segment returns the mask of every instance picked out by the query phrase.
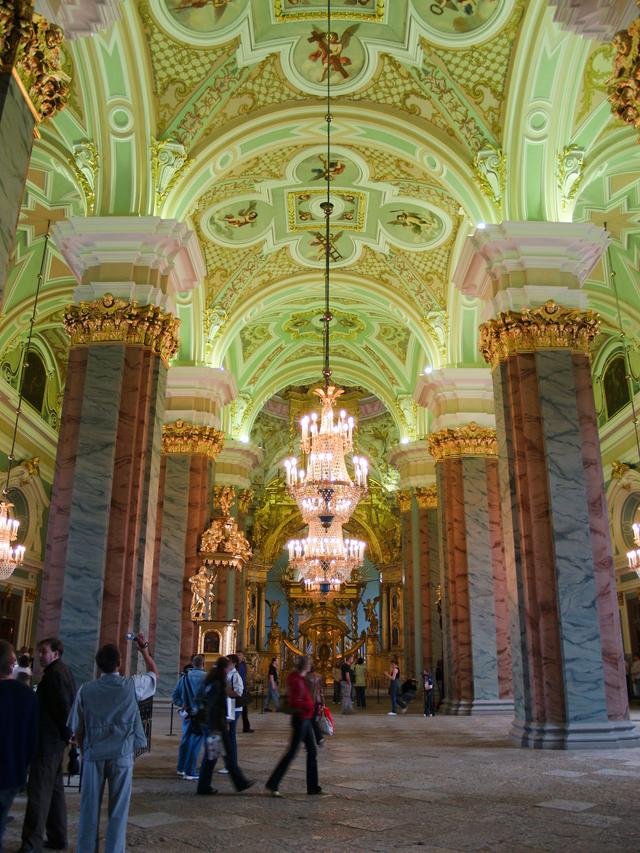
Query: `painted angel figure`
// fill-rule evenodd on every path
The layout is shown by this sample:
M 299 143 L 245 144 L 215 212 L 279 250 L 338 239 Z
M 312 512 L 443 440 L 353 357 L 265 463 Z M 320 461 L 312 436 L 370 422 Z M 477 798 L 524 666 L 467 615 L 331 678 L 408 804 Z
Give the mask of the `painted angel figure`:
M 258 215 L 256 208 L 256 202 L 252 201 L 247 207 L 241 210 L 235 215 L 231 213 L 225 214 L 223 218 L 226 225 L 233 228 L 240 228 L 249 225 L 253 225 L 257 219 Z
M 414 212 L 401 210 L 390 211 L 397 214 L 394 220 L 389 221 L 388 224 L 393 225 L 399 225 L 405 228 L 410 228 L 412 232 L 419 235 L 423 233 L 423 230 L 432 231 L 437 227 L 437 219 L 432 215 L 428 215 L 428 218 Z
M 358 28 L 358 23 L 346 28 L 341 37 L 334 31 L 327 33 L 316 29 L 312 29 L 312 35 L 308 38 L 308 42 L 317 44 L 317 49 L 309 55 L 309 59 L 314 62 L 321 61 L 322 71 L 320 82 L 324 82 L 328 73 L 333 70 L 346 79 L 350 76 L 344 67 L 352 64 L 352 60 L 342 53 L 348 46 L 353 35 Z
M 330 181 L 337 177 L 345 171 L 346 165 L 343 161 L 338 159 L 327 161 L 323 155 L 318 155 L 322 163 L 322 168 L 318 167 L 315 167 L 310 170 L 315 174 L 312 180 L 328 180 Z

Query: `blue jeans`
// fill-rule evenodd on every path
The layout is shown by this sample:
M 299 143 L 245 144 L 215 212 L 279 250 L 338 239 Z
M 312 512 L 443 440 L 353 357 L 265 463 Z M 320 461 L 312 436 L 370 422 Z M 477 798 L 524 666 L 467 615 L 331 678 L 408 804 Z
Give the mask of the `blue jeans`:
M 196 776 L 198 772 L 198 765 L 204 742 L 204 734 L 188 734 L 185 752 L 185 761 L 184 768 L 186 776 Z
M 7 820 L 8 814 L 14 799 L 19 789 L 15 787 L 13 788 L 0 789 L 0 853 L 3 848 L 3 838 Z
M 105 842 L 105 850 L 109 853 L 124 853 L 126 846 L 126 833 L 132 783 L 133 767 L 133 754 L 115 759 L 100 761 L 83 761 L 77 853 L 94 853 L 98 848 L 99 822 L 101 801 L 105 783 L 109 787 L 108 804 L 108 821 Z
M 188 739 L 189 717 L 182 719 L 182 734 L 178 754 L 177 772 L 187 773 L 186 760 Z
M 275 711 L 279 711 L 280 707 L 279 696 L 279 691 L 277 687 L 276 688 L 268 687 L 268 693 L 267 698 L 264 704 L 264 708 L 265 710 L 270 707 L 272 700 L 275 706 Z

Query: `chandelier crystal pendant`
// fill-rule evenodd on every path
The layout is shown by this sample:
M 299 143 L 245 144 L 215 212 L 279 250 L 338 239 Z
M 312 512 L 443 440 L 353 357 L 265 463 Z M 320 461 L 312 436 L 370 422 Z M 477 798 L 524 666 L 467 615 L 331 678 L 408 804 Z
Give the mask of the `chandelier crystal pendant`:
M 11 510 L 13 506 L 8 500 L 1 500 L 0 505 L 0 580 L 6 580 L 12 575 L 16 567 L 23 562 L 25 551 L 24 545 L 14 545 L 17 538 L 19 527 L 19 522 L 11 517 Z
M 627 556 L 630 569 L 635 570 L 640 578 L 640 523 L 633 523 L 632 528 L 634 536 L 634 540 L 635 548 L 627 552 Z
M 331 87 L 331 68 L 327 71 L 327 108 L 325 118 L 327 127 L 326 184 L 326 199 L 321 205 L 325 218 L 324 248 L 325 252 L 324 287 L 323 342 L 324 364 L 323 368 L 324 386 L 313 391 L 321 399 L 321 414 L 305 415 L 301 420 L 301 450 L 305 460 L 300 468 L 296 457 L 285 460 L 287 489 L 298 505 L 304 523 L 309 526 L 306 539 L 294 539 L 287 543 L 290 565 L 300 573 L 308 589 L 325 593 L 337 588 L 350 578 L 352 570 L 362 565 L 366 543 L 343 536 L 343 525 L 348 522 L 367 489 L 368 461 L 360 456 L 353 456 L 353 479 L 347 470 L 346 456 L 353 451 L 354 419 L 343 410 L 336 413 L 334 405 L 344 391 L 331 383 L 330 350 L 330 324 L 333 318 L 330 309 L 330 266 L 332 241 L 330 218 L 334 208 L 331 199 Z M 331 30 L 331 7 L 327 5 L 327 37 Z

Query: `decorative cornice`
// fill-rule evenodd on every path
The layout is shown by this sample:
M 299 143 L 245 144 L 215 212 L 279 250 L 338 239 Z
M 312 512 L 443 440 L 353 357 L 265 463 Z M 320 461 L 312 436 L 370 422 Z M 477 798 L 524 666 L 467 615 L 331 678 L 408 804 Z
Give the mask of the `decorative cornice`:
M 423 488 L 416 488 L 415 494 L 419 509 L 436 509 L 438 505 L 437 489 L 435 485 Z
M 107 294 L 101 299 L 69 306 L 64 315 L 63 322 L 70 339 L 71 346 L 75 346 L 109 342 L 120 342 L 130 345 L 142 345 L 161 357 L 166 364 L 176 353 L 179 345 L 178 330 L 180 321 L 153 304 L 140 305 Z
M 401 513 L 405 513 L 409 511 L 411 507 L 411 492 L 407 490 L 397 492 L 396 497 L 399 509 Z
M 497 456 L 497 447 L 496 430 L 480 427 L 477 423 L 472 422 L 465 426 L 441 430 L 430 435 L 427 439 L 429 451 L 437 462 L 450 457 L 477 456 Z
M 211 427 L 186 423 L 180 419 L 175 422 L 163 425 L 163 439 L 162 453 L 170 454 L 204 455 L 214 461 L 223 446 L 225 436 L 222 432 Z
M 6 72 L 15 71 L 28 101 L 38 120 L 49 118 L 65 106 L 70 90 L 69 84 L 70 78 L 62 70 L 62 60 L 60 48 L 64 38 L 63 30 L 37 14 L 33 15 L 33 3 L 22 0 L 5 0 L 0 7 L 0 68 Z
M 539 307 L 525 309 L 520 312 L 509 311 L 500 314 L 497 319 L 488 321 L 480 326 L 480 350 L 486 362 L 494 368 L 502 361 L 517 353 L 530 352 L 546 349 L 567 349 L 588 355 L 590 344 L 599 332 L 600 320 L 596 312 L 565 308 L 551 301 Z

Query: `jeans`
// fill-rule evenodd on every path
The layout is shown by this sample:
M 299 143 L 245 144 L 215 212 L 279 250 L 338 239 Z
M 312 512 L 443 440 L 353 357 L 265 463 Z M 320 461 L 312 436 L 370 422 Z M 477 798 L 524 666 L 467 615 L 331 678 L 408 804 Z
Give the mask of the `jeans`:
M 355 686 L 356 694 L 356 703 L 358 707 L 366 708 L 366 686 Z
M 193 776 L 197 775 L 197 769 L 204 741 L 204 734 L 189 734 L 186 741 L 184 764 L 184 771 L 187 776 Z
M 424 714 L 428 716 L 434 714 L 434 690 L 433 689 L 425 691 L 424 696 Z
M 397 702 L 400 691 L 400 686 L 397 679 L 392 681 L 390 687 L 391 709 L 392 713 L 397 713 Z
M 264 711 L 270 707 L 272 700 L 275 706 L 275 711 L 279 711 L 280 707 L 279 696 L 279 691 L 277 687 L 273 688 L 269 685 L 267 698 L 264 705 Z
M 292 761 L 296 755 L 301 743 L 305 742 L 306 752 L 306 781 L 308 793 L 315 793 L 319 786 L 318 780 L 317 749 L 316 741 L 312 726 L 312 721 L 308 719 L 301 719 L 293 714 L 291 740 L 288 749 L 274 769 L 266 784 L 267 789 L 277 790 Z
M 225 744 L 225 752 L 227 756 L 225 764 L 226 768 L 229 769 L 229 760 L 234 765 L 238 765 L 237 740 L 237 722 L 240 715 L 237 713 L 234 720 L 228 720 L 228 727 L 229 749 L 228 753 Z
M 178 752 L 177 772 L 187 773 L 186 759 L 188 740 L 188 730 L 190 721 L 188 717 L 182 718 L 182 734 Z
M 229 775 L 236 789 L 241 790 L 247 786 L 247 780 L 242 770 L 238 767 L 237 762 L 231 761 L 232 751 L 229 733 L 226 729 L 218 733 L 222 738 L 226 760 L 226 767 L 229 771 Z M 208 760 L 206 749 L 200 770 L 197 788 L 197 794 L 206 794 L 209 790 L 211 786 L 212 775 L 216 764 L 216 760 Z
M 98 850 L 99 820 L 102 795 L 106 783 L 108 786 L 108 821 L 105 842 L 105 853 L 124 853 L 126 846 L 126 833 L 132 783 L 133 767 L 133 755 L 108 760 L 98 761 L 83 761 L 83 767 L 77 848 L 77 853 L 94 853 Z
M 67 816 L 63 780 L 63 762 L 66 745 L 61 743 L 57 749 L 37 754 L 31 763 L 27 787 L 28 798 L 22 831 L 21 851 L 41 851 L 44 839 L 45 829 L 48 841 L 57 846 L 63 847 L 67 842 Z
M 3 848 L 3 840 L 4 832 L 6 827 L 7 817 L 12 804 L 15 797 L 18 792 L 19 788 L 15 787 L 11 788 L 0 789 L 0 853 Z

